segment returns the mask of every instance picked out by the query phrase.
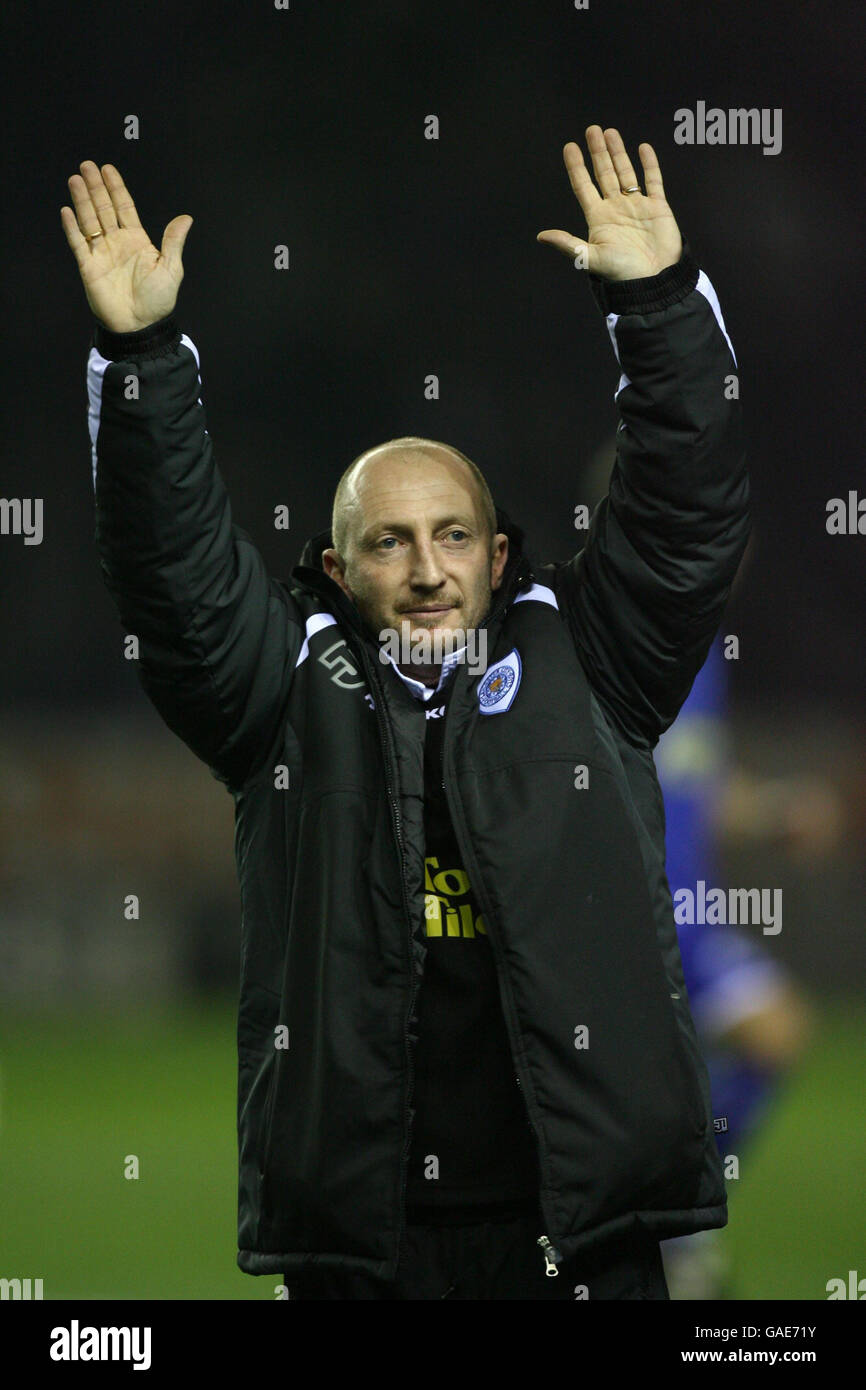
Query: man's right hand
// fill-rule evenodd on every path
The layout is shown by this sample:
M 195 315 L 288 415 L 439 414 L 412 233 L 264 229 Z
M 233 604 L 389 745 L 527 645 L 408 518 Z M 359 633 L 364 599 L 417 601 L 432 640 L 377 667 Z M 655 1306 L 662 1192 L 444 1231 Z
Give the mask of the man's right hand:
M 109 163 L 100 168 L 89 159 L 80 165 L 81 173 L 70 176 L 68 183 L 75 211 L 67 206 L 61 207 L 61 221 L 80 271 L 88 303 L 95 316 L 111 331 L 122 333 L 136 331 L 172 313 L 184 273 L 181 258 L 185 241 L 193 220 L 188 214 L 177 215 L 165 228 L 159 253 L 142 227 L 132 199 L 117 169 Z

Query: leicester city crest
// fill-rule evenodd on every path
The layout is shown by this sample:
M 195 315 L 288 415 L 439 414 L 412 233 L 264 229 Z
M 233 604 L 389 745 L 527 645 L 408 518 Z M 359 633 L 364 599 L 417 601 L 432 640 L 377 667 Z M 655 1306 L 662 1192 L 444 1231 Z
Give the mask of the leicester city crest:
M 506 711 L 511 705 L 519 687 L 522 667 L 519 655 L 515 648 L 507 656 L 490 667 L 480 682 L 478 688 L 479 711 L 483 714 L 494 714 Z

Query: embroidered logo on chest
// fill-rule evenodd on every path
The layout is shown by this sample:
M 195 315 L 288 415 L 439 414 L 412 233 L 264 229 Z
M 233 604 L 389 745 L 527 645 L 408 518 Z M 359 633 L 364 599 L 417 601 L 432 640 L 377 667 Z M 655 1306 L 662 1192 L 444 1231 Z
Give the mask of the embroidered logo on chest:
M 515 647 L 507 656 L 490 667 L 480 682 L 478 688 L 479 712 L 486 715 L 504 712 L 509 709 L 516 695 L 521 679 L 522 666 L 518 652 Z

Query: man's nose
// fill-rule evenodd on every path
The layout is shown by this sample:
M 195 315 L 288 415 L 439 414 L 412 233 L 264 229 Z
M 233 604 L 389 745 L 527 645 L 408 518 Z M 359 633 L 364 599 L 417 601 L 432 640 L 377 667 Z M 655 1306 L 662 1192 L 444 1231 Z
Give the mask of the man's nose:
M 442 567 L 440 558 L 433 543 L 428 540 L 414 543 L 410 551 L 410 568 L 409 579 L 411 584 L 427 588 L 435 588 L 441 586 L 446 577 Z

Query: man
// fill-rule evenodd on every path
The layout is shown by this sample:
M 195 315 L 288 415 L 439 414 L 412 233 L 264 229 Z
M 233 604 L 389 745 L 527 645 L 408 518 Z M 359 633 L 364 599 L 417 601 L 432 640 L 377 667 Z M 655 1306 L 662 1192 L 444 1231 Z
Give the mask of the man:
M 597 189 L 575 143 L 563 155 L 589 230 L 585 242 L 559 229 L 538 234 L 588 270 L 621 367 L 618 465 L 583 550 L 564 563 L 532 565 L 520 531 L 493 503 L 472 465 L 449 446 L 412 436 L 358 458 L 338 486 L 331 528 L 309 541 L 288 585 L 268 577 L 250 538 L 233 524 L 201 406 L 197 351 L 173 318 L 189 216 L 168 223 L 159 254 L 149 241 L 117 169 L 88 162 L 68 181 L 75 206 L 60 213 L 97 322 L 88 373 L 97 539 L 103 573 L 127 630 L 138 635 L 141 682 L 163 717 L 233 793 L 243 914 L 238 1039 L 239 1267 L 252 1274 L 284 1272 L 292 1298 L 667 1298 L 658 1240 L 726 1224 L 727 1213 L 708 1085 L 687 1003 L 664 864 L 663 810 L 651 750 L 682 704 L 713 638 L 748 535 L 748 494 L 737 393 L 726 389 L 736 366 L 712 286 L 684 248 L 651 146 L 640 145 L 645 195 L 616 130 L 587 129 Z M 390 638 L 429 636 L 419 667 Z M 469 636 L 483 637 L 484 671 L 471 670 Z

